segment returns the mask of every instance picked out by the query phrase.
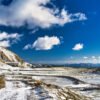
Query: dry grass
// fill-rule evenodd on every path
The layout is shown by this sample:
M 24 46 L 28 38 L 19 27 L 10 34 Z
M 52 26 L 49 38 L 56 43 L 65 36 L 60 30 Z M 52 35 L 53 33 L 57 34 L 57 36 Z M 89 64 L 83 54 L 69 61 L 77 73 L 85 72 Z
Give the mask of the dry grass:
M 0 75 L 0 89 L 5 87 L 5 76 L 4 75 Z
M 34 85 L 35 86 L 37 87 L 42 85 L 42 82 L 39 80 L 35 80 Z

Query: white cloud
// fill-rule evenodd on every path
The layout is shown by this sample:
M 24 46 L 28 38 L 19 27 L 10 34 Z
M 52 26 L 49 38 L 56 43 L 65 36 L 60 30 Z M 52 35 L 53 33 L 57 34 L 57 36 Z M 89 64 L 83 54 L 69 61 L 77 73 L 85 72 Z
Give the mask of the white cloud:
M 88 59 L 88 57 L 86 56 L 84 56 L 83 59 Z
M 10 47 L 10 41 L 8 40 L 2 40 L 4 41 L 0 41 L 0 46 L 3 47 Z
M 10 47 L 10 46 L 18 41 L 22 35 L 20 35 L 17 33 L 8 34 L 7 32 L 0 32 L 0 46 L 6 47 Z
M 60 10 L 57 7 L 49 8 L 45 6 L 46 4 L 51 3 L 51 0 L 13 0 L 12 4 L 9 6 L 2 6 L 4 5 L 0 4 L 0 24 L 2 25 L 11 26 L 15 26 L 19 27 L 25 25 L 27 22 L 28 27 L 32 28 L 36 26 L 38 27 L 45 28 L 51 27 L 53 25 L 59 25 L 61 26 L 65 24 L 70 22 L 77 21 L 85 20 L 87 19 L 85 14 L 79 12 L 74 14 L 69 14 L 67 10 L 64 9 Z
M 87 19 L 85 14 L 81 13 L 78 13 L 74 14 L 74 17 L 79 18 L 78 20 L 82 21 L 80 20 L 86 20 Z
M 32 45 L 28 44 L 22 49 L 26 50 L 30 48 L 32 47 L 30 46 Z
M 96 59 L 96 57 L 94 56 L 92 56 L 92 59 Z
M 7 32 L 0 32 L 0 41 L 6 39 L 18 39 L 23 35 L 20 35 L 17 33 L 8 34 Z
M 83 49 L 84 45 L 80 43 L 79 43 L 75 45 L 72 49 L 76 51 L 78 51 L 82 49 Z
M 58 37 L 54 36 L 51 37 L 47 36 L 43 36 L 45 37 L 40 37 L 31 45 L 29 44 L 24 47 L 24 49 L 35 48 L 37 50 L 48 50 L 52 49 L 55 45 L 60 45 L 60 39 Z M 31 46 L 31 47 L 30 48 L 30 46 Z
M 34 34 L 40 29 L 37 28 L 35 29 L 34 30 L 30 32 L 30 34 Z

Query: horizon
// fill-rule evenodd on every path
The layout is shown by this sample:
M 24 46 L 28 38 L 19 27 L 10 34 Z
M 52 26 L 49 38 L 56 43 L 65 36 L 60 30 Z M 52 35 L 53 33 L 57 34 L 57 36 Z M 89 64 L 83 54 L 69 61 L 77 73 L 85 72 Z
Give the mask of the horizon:
M 49 65 L 63 65 L 76 64 L 88 64 L 99 65 L 100 63 L 86 63 L 79 62 L 75 63 L 30 63 L 34 65 L 34 64 L 39 65 L 37 64 Z
M 99 47 L 100 41 L 100 20 L 99 22 L 100 14 L 100 6 L 99 8 L 100 1 L 94 0 L 86 0 L 82 1 L 78 0 L 71 1 L 73 0 L 62 0 L 64 1 L 58 0 L 22 0 L 24 1 L 18 0 L 0 0 L 0 13 L 1 11 L 0 18 L 0 46 L 6 47 L 7 48 L 19 55 L 22 59 L 31 63 L 38 63 L 36 64 L 42 63 L 47 64 L 52 63 L 56 64 L 77 63 L 90 63 L 99 64 L 100 62 L 100 45 Z

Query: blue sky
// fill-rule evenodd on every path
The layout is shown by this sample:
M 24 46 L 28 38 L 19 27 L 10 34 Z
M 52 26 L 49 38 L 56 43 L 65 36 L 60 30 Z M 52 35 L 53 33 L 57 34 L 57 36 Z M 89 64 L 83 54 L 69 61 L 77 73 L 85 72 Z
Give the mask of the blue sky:
M 35 63 L 55 63 L 59 64 L 68 63 L 91 62 L 96 63 L 100 62 L 100 6 L 100 1 L 98 0 L 34 0 L 0 0 L 0 46 L 3 46 L 8 48 L 13 51 L 19 55 L 24 59 L 27 61 Z

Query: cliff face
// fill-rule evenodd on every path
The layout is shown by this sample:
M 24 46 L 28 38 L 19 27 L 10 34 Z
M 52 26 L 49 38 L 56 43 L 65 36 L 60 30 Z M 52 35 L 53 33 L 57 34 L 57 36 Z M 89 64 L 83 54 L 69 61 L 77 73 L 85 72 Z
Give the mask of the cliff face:
M 5 62 L 9 61 L 10 62 L 19 62 L 23 61 L 21 58 L 14 53 L 7 49 L 2 47 L 0 47 L 0 59 Z
M 22 59 L 16 54 L 6 48 L 2 47 L 0 47 L 0 62 L 1 62 L 12 65 L 16 64 L 17 67 L 17 65 L 21 67 L 25 67 L 30 66 L 30 64 L 26 62 L 25 63 L 23 59 Z

